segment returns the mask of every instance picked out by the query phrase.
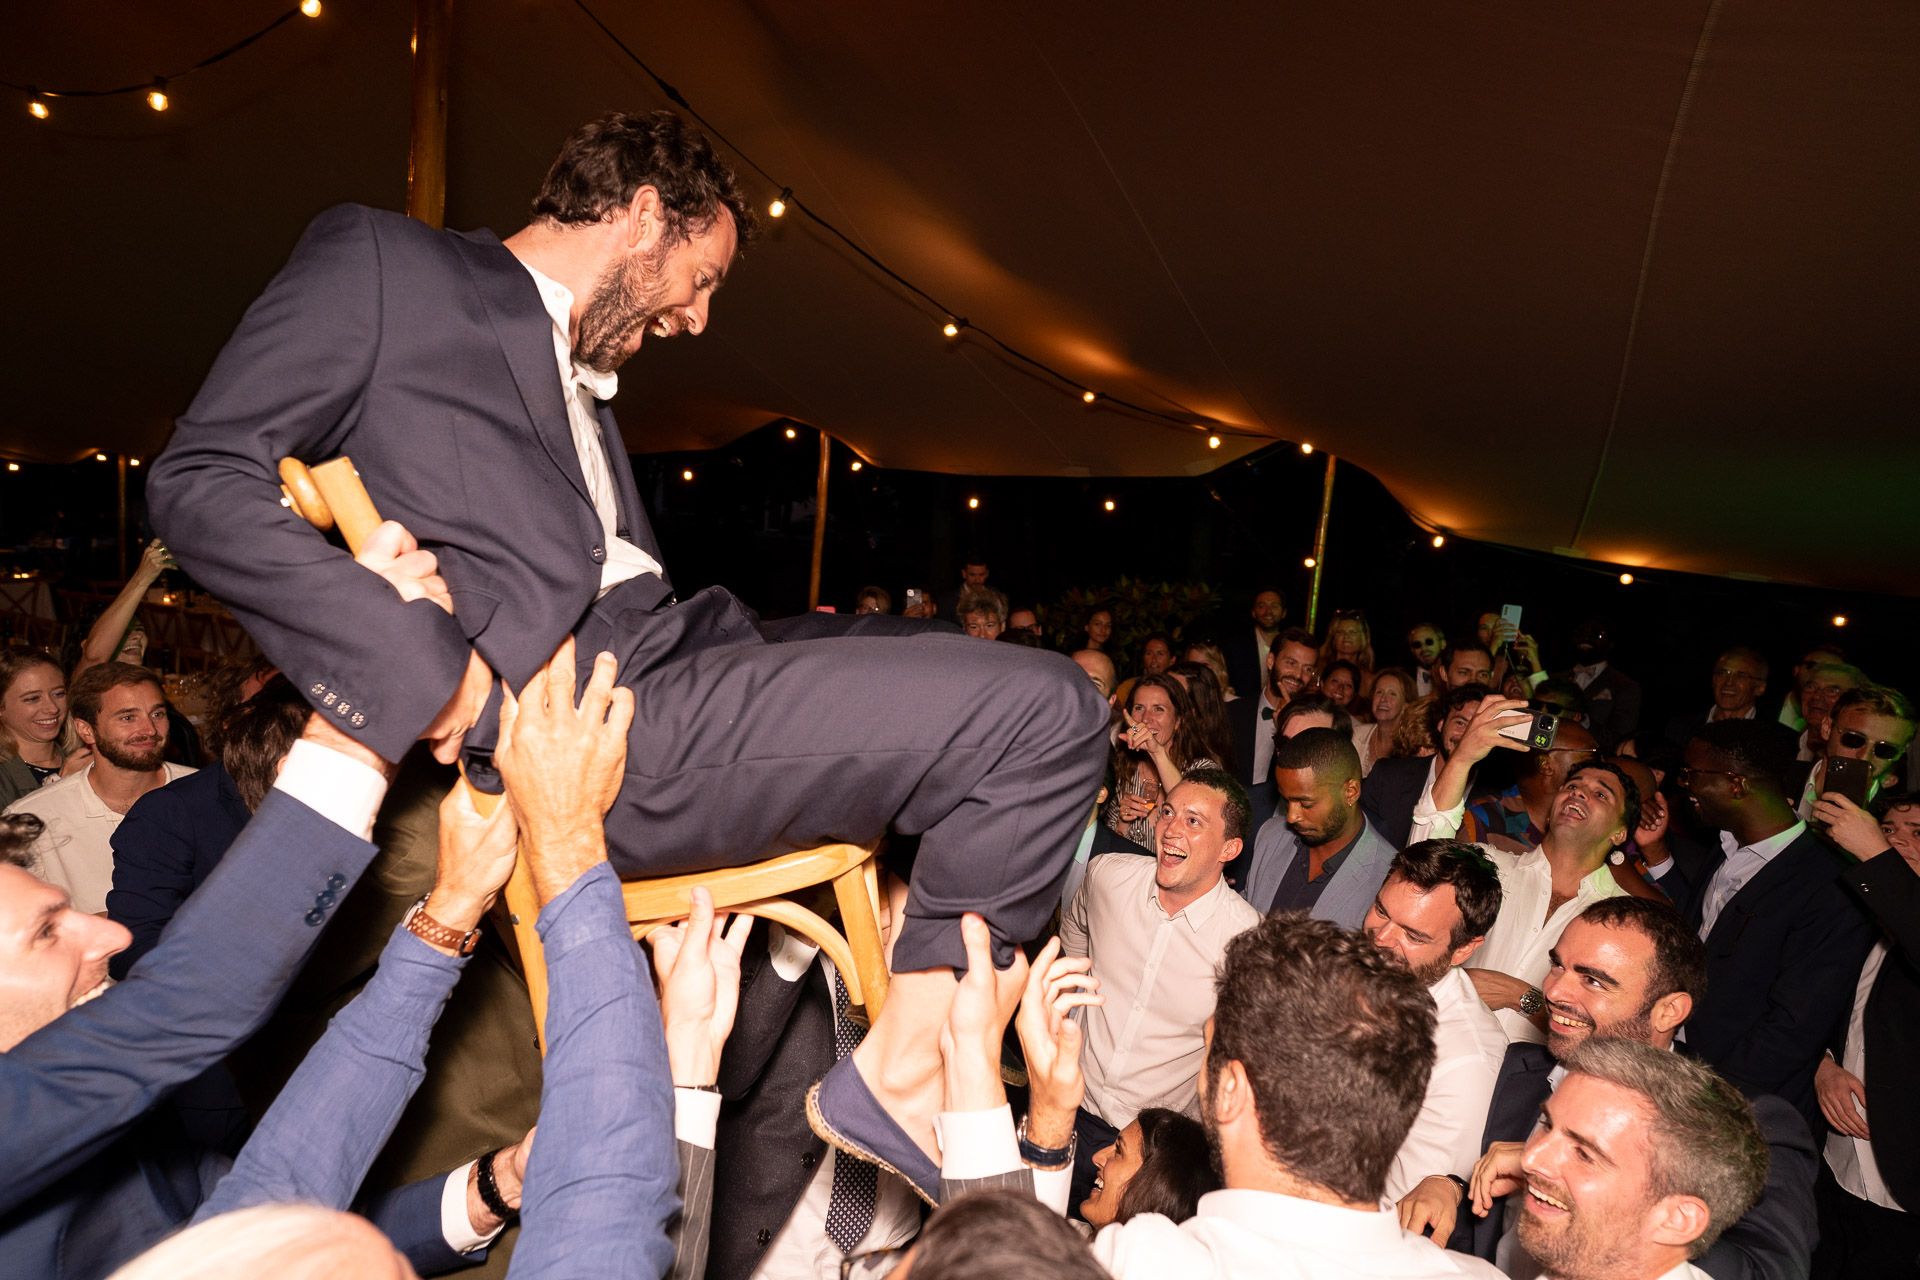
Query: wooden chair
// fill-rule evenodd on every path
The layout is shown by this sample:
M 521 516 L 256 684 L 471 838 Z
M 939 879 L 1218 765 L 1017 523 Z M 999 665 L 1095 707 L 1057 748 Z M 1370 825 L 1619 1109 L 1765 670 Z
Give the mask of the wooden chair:
M 626 914 L 637 944 L 653 931 L 689 916 L 692 887 L 706 886 L 717 910 L 739 912 L 776 922 L 816 943 L 836 965 L 848 987 L 850 1003 L 862 1007 L 869 1021 L 877 1018 L 887 995 L 890 977 L 879 927 L 879 884 L 874 850 L 857 845 L 834 844 L 782 854 L 750 865 L 623 883 Z M 293 457 L 278 464 L 286 505 L 323 532 L 337 526 L 350 550 L 356 552 L 381 520 L 348 456 L 309 467 Z M 535 925 L 540 905 L 523 858 L 516 866 L 504 893 L 507 918 L 519 951 L 543 1054 L 549 985 L 543 950 Z M 786 896 L 831 882 L 844 933 L 806 906 Z M 491 813 L 503 796 L 472 790 L 473 802 L 482 814 Z

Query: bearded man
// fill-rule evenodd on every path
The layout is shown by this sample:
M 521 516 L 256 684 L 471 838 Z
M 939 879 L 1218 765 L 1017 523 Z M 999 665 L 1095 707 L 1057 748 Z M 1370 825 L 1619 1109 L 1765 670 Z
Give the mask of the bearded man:
M 74 909 L 85 914 L 104 913 L 113 870 L 112 835 L 133 803 L 143 795 L 195 770 L 164 761 L 170 727 L 160 680 L 150 669 L 111 661 L 89 668 L 69 688 L 69 707 L 77 736 L 93 754 L 87 766 L 19 799 L 5 812 L 38 816 L 43 828 L 30 849 L 45 880 L 68 891 Z

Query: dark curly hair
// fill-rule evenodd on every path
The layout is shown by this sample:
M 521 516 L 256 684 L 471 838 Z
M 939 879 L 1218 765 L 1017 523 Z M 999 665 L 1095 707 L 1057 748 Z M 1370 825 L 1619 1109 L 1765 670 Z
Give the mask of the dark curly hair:
M 627 205 L 642 186 L 652 186 L 658 192 L 672 243 L 709 230 L 723 207 L 732 215 L 739 246 L 745 248 L 758 226 L 730 168 L 719 159 L 705 134 L 671 111 L 657 111 L 643 116 L 612 112 L 582 126 L 567 139 L 546 176 L 532 206 L 532 219 L 572 226 L 608 221 Z

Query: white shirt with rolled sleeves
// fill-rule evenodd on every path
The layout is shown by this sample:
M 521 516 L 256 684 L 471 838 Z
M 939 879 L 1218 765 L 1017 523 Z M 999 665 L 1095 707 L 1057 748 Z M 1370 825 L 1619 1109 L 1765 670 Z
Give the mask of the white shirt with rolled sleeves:
M 1093 1256 L 1118 1280 L 1369 1280 L 1378 1276 L 1401 1280 L 1453 1280 L 1457 1277 L 1501 1278 L 1501 1272 L 1481 1259 L 1445 1250 L 1426 1238 L 1401 1229 L 1395 1212 L 1355 1210 L 1265 1191 L 1229 1189 L 1203 1195 L 1194 1218 L 1178 1225 L 1162 1215 L 1141 1215 L 1101 1230 L 1093 1239 Z
M 1215 975 L 1230 939 L 1261 921 L 1261 914 L 1222 880 L 1182 911 L 1168 915 L 1158 899 L 1155 859 L 1120 853 L 1093 858 L 1080 891 L 1061 917 L 1060 937 L 1064 956 L 1090 956 L 1106 1003 L 1074 1011 L 1085 1034 L 1082 1065 L 1086 1086 L 1084 1107 L 1118 1129 L 1143 1110 L 1157 1105 L 1192 1115 L 1197 1104 L 1197 1082 L 1204 1045 L 1204 1026 L 1215 1005 Z
M 22 796 L 6 809 L 7 814 L 32 814 L 45 824 L 31 848 L 38 874 L 49 883 L 67 890 L 74 909 L 90 915 L 106 911 L 106 896 L 112 887 L 113 863 L 112 838 L 125 816 L 106 805 L 91 785 L 92 763 L 83 769 Z M 192 768 L 167 762 L 164 766 L 164 785 L 196 771 Z
M 1455 967 L 1428 988 L 1436 1005 L 1435 1060 L 1421 1108 L 1388 1173 L 1383 1206 L 1392 1206 L 1425 1177 L 1439 1175 L 1469 1176 L 1480 1155 L 1487 1114 L 1509 1040 L 1495 1014 L 1484 1004 L 1463 969 Z
M 1469 966 L 1503 973 L 1539 987 L 1550 969 L 1549 955 L 1567 924 L 1595 901 L 1625 895 L 1604 863 L 1583 879 L 1575 895 L 1549 914 L 1552 896 L 1552 867 L 1539 847 L 1517 855 L 1485 845 L 1478 846 L 1496 865 L 1502 888 L 1502 906 L 1493 926 Z M 1495 1015 L 1511 1042 L 1545 1043 L 1545 1034 L 1529 1019 L 1515 1010 L 1496 1010 Z

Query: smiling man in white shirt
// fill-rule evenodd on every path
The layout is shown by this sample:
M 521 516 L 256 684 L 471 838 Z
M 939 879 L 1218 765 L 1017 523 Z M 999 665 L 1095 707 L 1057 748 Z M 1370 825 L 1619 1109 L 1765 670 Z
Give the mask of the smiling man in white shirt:
M 1151 1213 L 1105 1228 L 1094 1238 L 1094 1256 L 1119 1280 L 1255 1276 L 1282 1280 L 1390 1276 L 1403 1280 L 1500 1274 L 1480 1259 L 1452 1253 L 1401 1228 L 1394 1212 L 1379 1207 L 1388 1171 L 1423 1101 L 1434 1057 L 1434 1002 L 1413 972 L 1358 933 L 1297 915 L 1267 919 L 1230 942 L 1217 983 L 1200 1091 L 1203 1120 L 1226 1187 L 1201 1198 L 1196 1215 L 1181 1225 Z

